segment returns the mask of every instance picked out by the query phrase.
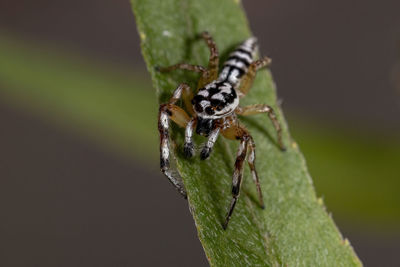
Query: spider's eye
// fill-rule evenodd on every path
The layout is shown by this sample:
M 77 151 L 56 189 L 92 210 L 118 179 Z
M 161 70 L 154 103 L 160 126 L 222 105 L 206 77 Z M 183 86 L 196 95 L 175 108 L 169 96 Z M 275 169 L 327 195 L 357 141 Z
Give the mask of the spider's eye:
M 199 113 L 203 112 L 203 110 L 202 106 L 198 103 L 196 103 L 195 106 L 195 110 Z
M 213 109 L 209 106 L 205 109 L 205 112 L 209 115 L 213 115 L 215 113 Z
M 191 103 L 194 105 L 197 103 L 199 103 L 203 100 L 205 100 L 205 97 L 201 95 L 197 95 L 192 99 Z
M 210 102 L 212 106 L 216 108 L 216 110 L 220 111 L 221 110 L 222 110 L 224 106 L 224 102 L 220 100 L 216 99 L 211 99 L 211 102 Z
M 230 104 L 233 103 L 236 97 L 236 94 L 233 90 L 233 92 L 229 94 L 225 93 L 223 93 L 224 98 L 226 102 Z

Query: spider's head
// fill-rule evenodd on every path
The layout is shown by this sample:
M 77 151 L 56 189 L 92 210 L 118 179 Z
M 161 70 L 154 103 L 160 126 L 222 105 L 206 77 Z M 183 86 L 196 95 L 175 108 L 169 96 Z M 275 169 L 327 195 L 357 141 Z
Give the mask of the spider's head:
M 197 117 L 197 120 L 196 133 L 203 136 L 208 136 L 215 126 L 215 120 L 208 118 Z
M 199 89 L 199 91 L 192 100 L 193 108 L 199 118 L 204 121 L 215 120 L 228 116 L 234 112 L 239 103 L 239 98 L 237 95 L 235 90 L 232 85 L 226 82 L 220 82 L 214 81 L 203 88 Z

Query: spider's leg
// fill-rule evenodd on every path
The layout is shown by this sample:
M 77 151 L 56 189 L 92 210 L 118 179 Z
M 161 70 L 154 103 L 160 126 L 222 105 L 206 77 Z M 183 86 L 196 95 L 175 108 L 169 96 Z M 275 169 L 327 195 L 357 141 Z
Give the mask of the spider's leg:
M 247 159 L 249 165 L 253 180 L 255 182 L 259 199 L 260 206 L 264 209 L 265 206 L 264 203 L 261 188 L 257 172 L 255 166 L 255 160 L 256 158 L 255 153 L 255 149 L 256 147 L 254 141 L 252 137 L 250 137 L 249 140 L 248 147 L 249 149 L 249 153 Z
M 244 76 L 242 77 L 239 89 L 242 94 L 242 97 L 246 95 L 250 89 L 253 83 L 257 71 L 262 68 L 269 65 L 271 63 L 271 59 L 267 57 L 264 57 L 253 62 L 249 65 L 248 70 Z
M 194 116 L 195 114 L 191 101 L 193 98 L 193 93 L 191 89 L 187 84 L 183 89 L 182 92 L 182 97 L 186 110 L 191 114 L 189 115 Z
M 219 61 L 219 55 L 217 47 L 211 35 L 207 32 L 202 32 L 199 36 L 205 40 L 210 52 L 208 67 L 208 71 L 203 73 L 200 79 L 198 84 L 198 88 L 202 88 L 202 87 L 216 79 L 217 79 L 218 75 Z
M 238 149 L 234 167 L 234 171 L 232 179 L 232 198 L 226 217 L 223 227 L 225 230 L 227 227 L 230 219 L 239 196 L 242 181 L 243 173 L 243 164 L 245 160 L 247 152 L 248 143 L 251 138 L 246 129 L 237 124 L 227 129 L 223 130 L 222 133 L 226 138 L 240 140 L 239 148 Z
M 269 117 L 273 124 L 278 136 L 278 143 L 281 149 L 282 150 L 286 150 L 282 140 L 282 129 L 274 111 L 271 106 L 264 104 L 255 104 L 257 105 L 252 105 L 244 107 L 239 107 L 236 109 L 236 113 L 240 115 L 246 116 L 251 115 L 262 113 L 267 113 Z
M 166 175 L 169 180 L 186 199 L 186 193 L 182 183 L 180 180 L 180 177 L 176 177 L 173 173 L 170 168 L 169 153 L 169 121 L 170 119 L 180 126 L 185 127 L 189 123 L 190 119 L 189 117 L 183 109 L 175 105 L 177 101 L 182 95 L 182 93 L 188 85 L 182 83 L 174 92 L 172 97 L 168 103 L 160 105 L 158 120 L 158 127 L 160 135 L 160 167 L 162 172 Z
M 209 135 L 207 142 L 203 148 L 200 155 L 200 158 L 203 160 L 207 159 L 209 156 L 216 141 L 220 131 L 220 128 L 218 127 L 211 131 L 211 132 Z
M 200 37 L 204 39 L 210 51 L 210 55 L 209 59 L 208 68 L 198 65 L 193 65 L 185 63 L 179 63 L 171 66 L 165 67 L 161 67 L 157 66 L 155 70 L 162 72 L 167 72 L 179 69 L 187 70 L 196 72 L 201 74 L 198 84 L 197 89 L 204 87 L 207 84 L 214 80 L 218 77 L 219 57 L 218 50 L 214 41 L 210 34 L 207 32 L 201 32 Z
M 160 106 L 158 123 L 158 127 L 160 135 L 160 168 L 162 172 L 166 175 L 169 180 L 186 199 L 186 193 L 182 183 L 180 177 L 175 177 L 174 173 L 170 168 L 170 162 L 169 131 L 169 120 L 171 119 L 180 126 L 185 126 L 188 121 L 189 121 L 189 117 L 184 110 L 177 106 L 173 104 L 164 104 Z
M 192 139 L 194 128 L 197 122 L 196 118 L 192 118 L 188 123 L 185 129 L 185 137 L 184 150 L 184 154 L 187 158 L 191 158 L 194 154 L 194 146 L 192 140 Z
M 179 63 L 171 66 L 163 67 L 158 66 L 157 65 L 156 70 L 160 72 L 168 72 L 179 69 L 192 71 L 194 72 L 201 73 L 201 77 L 199 80 L 198 84 L 202 84 L 203 77 L 207 77 L 209 76 L 208 72 L 209 73 L 208 69 L 202 66 L 198 65 L 193 65 L 185 63 Z M 193 115 L 194 113 L 193 108 L 190 101 L 192 100 L 193 96 L 193 92 L 190 90 L 186 90 L 182 93 L 184 93 L 183 97 L 186 109 Z M 202 88 L 200 87 L 198 86 L 198 88 Z
M 228 224 L 239 196 L 241 184 L 242 184 L 243 170 L 243 163 L 245 160 L 247 149 L 248 136 L 243 136 L 241 139 L 239 147 L 237 152 L 237 156 L 235 162 L 235 167 L 232 179 L 232 199 L 226 217 L 223 227 L 225 229 L 227 228 Z
M 193 72 L 202 73 L 202 74 L 208 71 L 207 70 L 205 67 L 198 65 L 193 65 L 185 63 L 179 63 L 177 64 L 165 67 L 163 67 L 157 66 L 156 69 L 157 71 L 164 72 L 168 72 L 179 69 L 193 71 Z
M 181 98 L 183 99 L 185 106 L 186 110 L 193 116 L 195 113 L 193 109 L 193 105 L 192 105 L 191 101 L 193 98 L 193 93 L 189 85 L 182 83 L 174 92 L 172 97 L 169 101 L 168 103 L 173 104 L 174 104 Z

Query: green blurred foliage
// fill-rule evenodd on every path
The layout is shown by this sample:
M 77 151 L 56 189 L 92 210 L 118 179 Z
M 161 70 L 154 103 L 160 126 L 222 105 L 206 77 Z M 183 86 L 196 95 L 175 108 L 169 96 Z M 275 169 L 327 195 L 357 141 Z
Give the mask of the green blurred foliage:
M 71 53 L 63 52 L 62 54 L 53 48 L 45 46 L 41 46 L 12 38 L 3 34 L 0 38 L 0 96 L 3 102 L 28 107 L 37 112 L 42 116 L 61 126 L 70 125 L 69 129 L 86 134 L 111 148 L 130 155 L 138 155 L 140 151 L 146 151 L 145 156 L 154 157 L 157 150 L 155 145 L 158 139 L 156 131 L 156 101 L 150 83 L 146 78 L 148 74 L 142 75 L 134 70 L 119 67 L 111 64 L 83 58 Z M 154 145 L 154 149 L 147 149 L 149 143 Z

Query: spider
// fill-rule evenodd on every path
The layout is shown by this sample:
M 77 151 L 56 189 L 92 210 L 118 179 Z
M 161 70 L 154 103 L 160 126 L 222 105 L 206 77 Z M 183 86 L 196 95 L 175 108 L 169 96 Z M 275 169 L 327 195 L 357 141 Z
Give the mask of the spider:
M 184 154 L 188 159 L 194 155 L 194 146 L 192 140 L 193 132 L 208 138 L 199 156 L 203 160 L 208 158 L 220 133 L 226 138 L 240 141 L 237 153 L 232 180 L 232 199 L 222 227 L 226 229 L 239 196 L 243 173 L 243 166 L 246 156 L 256 188 L 261 208 L 264 208 L 263 196 L 255 166 L 255 142 L 247 129 L 238 122 L 237 115 L 245 116 L 260 113 L 267 113 L 274 126 L 278 136 L 278 143 L 281 149 L 285 150 L 282 140 L 281 127 L 273 110 L 269 105 L 263 104 L 252 105 L 243 107 L 239 106 L 239 100 L 249 92 L 257 70 L 269 65 L 271 61 L 267 56 L 254 61 L 253 59 L 257 50 L 257 40 L 254 36 L 246 40 L 235 49 L 224 64 L 218 76 L 219 60 L 218 50 L 215 43 L 209 32 L 204 32 L 199 35 L 206 43 L 210 51 L 210 56 L 207 68 L 197 65 L 182 63 L 166 67 L 156 67 L 156 71 L 167 72 L 179 69 L 197 72 L 201 74 L 197 87 L 197 91 L 194 96 L 188 84 L 182 83 L 176 89 L 168 102 L 160 105 L 158 119 L 158 127 L 160 135 L 160 167 L 162 171 L 183 197 L 187 197 L 185 189 L 178 176 L 171 170 L 169 159 L 169 120 L 173 121 L 178 125 L 185 128 Z M 177 101 L 182 98 L 186 109 L 190 113 L 191 117 L 180 107 L 176 105 Z

